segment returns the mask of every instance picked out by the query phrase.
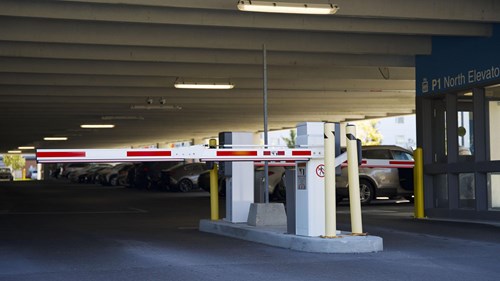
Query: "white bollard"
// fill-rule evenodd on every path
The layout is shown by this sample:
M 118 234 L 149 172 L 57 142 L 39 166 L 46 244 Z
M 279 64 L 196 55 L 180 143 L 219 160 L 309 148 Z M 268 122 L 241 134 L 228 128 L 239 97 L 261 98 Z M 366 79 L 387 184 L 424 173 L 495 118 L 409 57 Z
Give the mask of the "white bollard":
M 325 123 L 324 128 L 324 144 L 325 166 L 325 237 L 336 237 L 336 193 L 335 170 L 335 123 Z
M 356 129 L 354 125 L 348 124 L 346 127 L 347 147 L 348 159 L 348 174 L 349 196 L 351 219 L 351 232 L 354 234 L 363 234 L 362 224 L 361 207 L 360 197 L 359 176 L 358 157 L 357 148 Z

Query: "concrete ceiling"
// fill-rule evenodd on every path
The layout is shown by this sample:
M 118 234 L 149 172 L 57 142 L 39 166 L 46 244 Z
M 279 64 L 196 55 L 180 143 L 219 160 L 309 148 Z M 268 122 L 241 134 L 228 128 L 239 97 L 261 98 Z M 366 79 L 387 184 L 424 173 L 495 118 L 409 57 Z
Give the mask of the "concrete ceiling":
M 248 13 L 237 11 L 235 0 L 81 0 L 68 1 L 29 0 L 0 0 L 0 153 L 26 145 L 34 145 L 41 148 L 94 147 L 105 148 L 206 138 L 227 130 L 258 131 L 263 129 L 262 46 L 266 44 L 269 82 L 269 129 L 294 127 L 296 123 L 306 121 L 344 121 L 413 113 L 414 109 L 415 80 L 414 55 L 431 54 L 431 36 L 489 36 L 492 30 L 491 23 L 500 22 L 500 2 L 493 0 L 404 0 L 345 0 L 333 1 L 341 7 L 336 15 L 320 16 Z M 177 78 L 202 81 L 231 82 L 236 86 L 231 90 L 182 90 L 172 87 Z M 156 106 L 160 98 L 165 98 L 167 104 L 182 107 L 176 110 L 132 110 L 131 105 L 145 105 L 148 97 L 153 98 Z M 83 130 L 78 126 L 85 123 L 115 123 L 117 128 L 109 130 Z M 43 136 L 68 136 L 70 141 L 57 143 L 43 141 Z M 101 120 L 104 118 L 120 118 L 129 120 Z M 317 0 L 309 3 L 324 3 L 329 1 Z

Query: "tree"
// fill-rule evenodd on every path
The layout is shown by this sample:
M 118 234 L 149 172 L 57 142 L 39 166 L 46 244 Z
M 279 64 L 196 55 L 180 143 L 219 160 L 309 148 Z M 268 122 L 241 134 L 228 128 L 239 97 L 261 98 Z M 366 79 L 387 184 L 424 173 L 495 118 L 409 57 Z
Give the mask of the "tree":
M 13 170 L 19 170 L 25 167 L 26 162 L 22 155 L 4 155 L 3 157 L 3 161 L 5 165 L 9 167 Z
M 378 123 L 378 120 L 374 119 L 376 120 L 367 120 L 361 121 L 357 123 L 358 130 L 357 131 L 357 137 L 362 141 L 362 145 L 380 145 L 381 143 L 383 138 L 382 134 L 378 131 L 377 127 Z
M 290 130 L 289 133 L 289 137 L 282 137 L 282 138 L 286 143 L 288 148 L 295 148 L 296 144 L 296 131 L 294 130 Z

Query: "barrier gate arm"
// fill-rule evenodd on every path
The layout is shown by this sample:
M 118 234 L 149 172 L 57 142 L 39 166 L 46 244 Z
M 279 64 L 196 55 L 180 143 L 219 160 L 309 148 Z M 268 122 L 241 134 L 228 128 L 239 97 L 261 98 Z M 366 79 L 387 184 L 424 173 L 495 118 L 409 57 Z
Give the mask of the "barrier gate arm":
M 189 147 L 168 149 L 37 149 L 36 154 L 37 163 L 64 163 L 87 162 L 97 163 L 98 162 L 137 162 L 160 161 L 183 161 L 186 159 L 198 159 L 202 161 L 307 161 L 312 158 L 323 158 L 323 149 L 319 148 L 305 149 L 211 149 L 205 146 L 193 146 Z

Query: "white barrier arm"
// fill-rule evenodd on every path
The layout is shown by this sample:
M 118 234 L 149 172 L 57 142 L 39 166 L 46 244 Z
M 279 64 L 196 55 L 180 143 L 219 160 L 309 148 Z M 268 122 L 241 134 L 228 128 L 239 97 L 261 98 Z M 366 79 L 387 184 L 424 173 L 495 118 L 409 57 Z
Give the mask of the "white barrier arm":
M 203 161 L 307 161 L 313 158 L 323 158 L 323 149 L 318 148 L 306 149 L 219 149 L 210 149 L 204 146 L 193 146 L 188 147 L 169 149 L 38 149 L 36 154 L 38 163 L 59 163 L 82 162 L 134 162 L 157 161 L 182 161 L 186 159 L 199 159 Z

